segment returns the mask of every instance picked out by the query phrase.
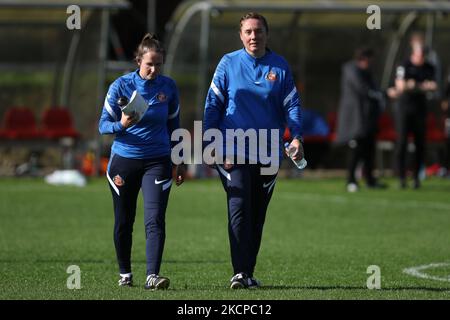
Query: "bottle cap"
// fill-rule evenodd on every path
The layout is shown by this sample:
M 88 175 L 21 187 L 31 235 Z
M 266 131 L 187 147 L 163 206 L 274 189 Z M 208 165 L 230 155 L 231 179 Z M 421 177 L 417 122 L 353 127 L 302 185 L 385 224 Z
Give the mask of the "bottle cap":
M 128 103 L 128 99 L 126 97 L 122 96 L 123 97 L 119 97 L 118 101 L 117 99 L 117 104 L 121 107 L 123 107 L 127 105 Z

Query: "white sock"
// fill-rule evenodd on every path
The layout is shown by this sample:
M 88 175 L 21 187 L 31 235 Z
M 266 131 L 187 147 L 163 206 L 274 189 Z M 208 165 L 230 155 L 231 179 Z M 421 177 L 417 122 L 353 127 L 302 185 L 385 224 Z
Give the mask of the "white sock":
M 133 273 L 127 273 L 125 274 L 120 274 L 121 277 L 126 277 L 131 278 L 132 274 Z

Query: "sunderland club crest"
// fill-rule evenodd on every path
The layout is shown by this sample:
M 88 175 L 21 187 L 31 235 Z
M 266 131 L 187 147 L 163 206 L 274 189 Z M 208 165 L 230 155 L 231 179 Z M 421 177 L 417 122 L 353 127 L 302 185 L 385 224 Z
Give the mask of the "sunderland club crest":
M 271 70 L 270 70 L 268 74 L 266 76 L 266 80 L 271 81 L 275 81 L 277 80 L 277 76 L 276 73 Z
M 113 181 L 115 185 L 120 187 L 124 185 L 125 183 L 124 179 L 119 175 L 117 175 L 113 177 Z
M 163 102 L 167 100 L 167 96 L 162 92 L 160 92 L 159 94 L 158 92 L 157 98 L 159 102 Z

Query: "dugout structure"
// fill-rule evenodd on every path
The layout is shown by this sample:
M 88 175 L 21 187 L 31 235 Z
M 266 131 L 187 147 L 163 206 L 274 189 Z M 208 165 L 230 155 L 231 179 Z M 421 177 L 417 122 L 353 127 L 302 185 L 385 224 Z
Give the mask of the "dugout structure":
M 74 125 L 84 139 L 96 139 L 98 132 L 96 127 L 103 103 L 107 83 L 111 77 L 119 75 L 129 68 L 129 64 L 108 60 L 108 46 L 113 35 L 110 25 L 110 14 L 128 8 L 130 4 L 124 0 L 0 0 L 0 40 L 2 44 L 0 52 L 0 116 L 3 120 L 9 109 L 17 106 L 31 110 L 35 116 L 38 129 L 45 129 L 50 108 L 67 109 L 73 116 Z M 66 23 L 72 12 L 66 9 L 75 4 L 80 8 L 81 29 L 70 30 Z M 46 149 L 48 140 L 34 139 L 31 144 L 36 150 L 39 146 Z M 25 141 L 10 140 L 2 140 L 1 144 L 18 145 Z M 101 150 L 101 140 L 97 139 L 98 144 L 94 148 Z

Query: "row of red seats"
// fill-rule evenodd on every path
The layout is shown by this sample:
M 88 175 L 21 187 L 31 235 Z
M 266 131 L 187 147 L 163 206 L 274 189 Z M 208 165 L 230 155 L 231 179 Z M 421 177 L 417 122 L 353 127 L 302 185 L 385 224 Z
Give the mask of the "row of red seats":
M 438 118 L 434 113 L 430 112 L 427 114 L 426 125 L 426 137 L 427 141 L 432 142 L 443 142 L 446 140 L 445 127 L 445 118 Z M 379 117 L 379 130 L 377 136 L 377 140 L 382 141 L 389 141 L 394 142 L 397 138 L 397 134 L 395 128 L 394 121 L 392 117 L 389 113 L 385 112 Z M 336 133 L 337 117 L 336 112 L 331 112 L 327 115 L 327 119 L 330 126 L 330 140 L 335 141 L 336 137 Z
M 75 129 L 71 113 L 68 109 L 60 107 L 54 107 L 46 109 L 43 113 L 40 127 L 38 127 L 35 115 L 32 110 L 26 107 L 11 107 L 6 112 L 3 119 L 3 126 L 0 130 L 0 139 L 25 139 L 40 139 L 44 138 L 49 139 L 54 139 L 67 137 L 76 138 L 80 136 L 79 132 Z
M 430 112 L 427 116 L 426 125 L 426 138 L 428 142 L 443 142 L 446 140 L 445 127 L 445 118 L 437 118 L 435 114 Z M 385 112 L 379 117 L 379 131 L 377 135 L 377 140 L 382 141 L 388 141 L 395 142 L 397 138 L 394 122 L 390 114 Z M 327 113 L 327 122 L 331 131 L 328 136 L 305 136 L 304 139 L 306 143 L 329 142 L 334 142 L 336 139 L 337 115 L 336 111 Z M 287 142 L 290 138 L 290 133 L 287 127 L 283 139 Z

